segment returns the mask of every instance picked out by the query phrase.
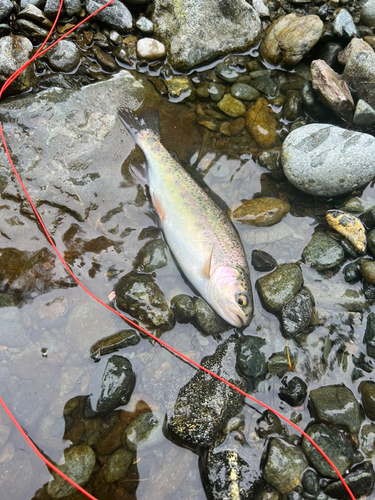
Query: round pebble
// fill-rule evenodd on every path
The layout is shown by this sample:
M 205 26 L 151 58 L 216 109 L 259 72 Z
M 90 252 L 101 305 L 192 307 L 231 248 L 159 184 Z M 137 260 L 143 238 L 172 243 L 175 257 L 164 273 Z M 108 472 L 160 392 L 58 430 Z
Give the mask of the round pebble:
M 57 71 L 70 72 L 77 68 L 80 61 L 80 52 L 74 43 L 68 40 L 61 40 L 57 45 L 47 52 L 47 58 L 48 62 L 52 68 Z

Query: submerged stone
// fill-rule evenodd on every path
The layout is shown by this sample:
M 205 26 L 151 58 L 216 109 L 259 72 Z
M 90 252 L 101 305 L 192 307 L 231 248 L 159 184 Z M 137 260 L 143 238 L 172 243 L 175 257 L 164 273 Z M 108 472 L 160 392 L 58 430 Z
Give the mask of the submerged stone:
M 314 233 L 308 244 L 303 251 L 302 256 L 303 260 L 319 271 L 324 271 L 340 265 L 344 259 L 344 251 L 341 245 L 335 241 L 332 237 L 327 234 L 322 232 Z
M 198 297 L 194 303 L 195 317 L 197 322 L 199 326 L 206 334 L 215 336 L 223 332 L 229 328 L 228 323 L 221 318 L 202 298 Z
M 225 94 L 223 98 L 219 101 L 217 105 L 219 109 L 229 116 L 236 118 L 243 116 L 245 113 L 246 109 L 243 103 L 239 100 L 235 98 L 230 94 Z
M 291 183 L 301 190 L 315 196 L 328 197 L 340 195 L 362 186 L 374 177 L 375 169 L 373 158 L 375 154 L 375 139 L 371 135 L 347 130 L 331 125 L 319 123 L 302 126 L 289 134 L 283 143 L 281 159 L 285 175 Z
M 268 148 L 274 144 L 277 138 L 277 121 L 273 115 L 273 111 L 268 107 L 268 101 L 264 98 L 260 97 L 250 109 L 246 113 L 246 126 L 249 131 L 259 146 Z
M 130 329 L 126 329 L 104 338 L 95 343 L 90 349 L 90 357 L 96 361 L 100 360 L 102 356 L 112 353 L 130 346 L 135 346 L 140 342 L 140 338 L 138 334 L 135 330 Z
M 164 416 L 162 413 L 153 411 L 141 414 L 130 424 L 124 429 L 122 440 L 123 445 L 129 450 L 134 451 L 145 449 L 160 443 L 164 438 L 162 430 L 164 421 Z

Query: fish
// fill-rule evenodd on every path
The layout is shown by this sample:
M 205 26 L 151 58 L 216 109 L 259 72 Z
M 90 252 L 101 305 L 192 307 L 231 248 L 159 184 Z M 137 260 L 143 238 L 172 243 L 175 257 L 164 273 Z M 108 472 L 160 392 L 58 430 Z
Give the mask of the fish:
M 118 108 L 118 114 L 121 122 L 132 136 L 145 155 L 147 166 L 146 176 L 152 203 L 159 216 L 159 223 L 166 241 L 175 259 L 186 279 L 219 316 L 232 326 L 239 328 L 249 326 L 253 315 L 253 301 L 250 274 L 246 255 L 238 233 L 231 222 L 217 205 L 174 158 L 162 144 L 159 135 L 159 117 L 157 109 L 149 109 L 138 115 L 130 109 Z

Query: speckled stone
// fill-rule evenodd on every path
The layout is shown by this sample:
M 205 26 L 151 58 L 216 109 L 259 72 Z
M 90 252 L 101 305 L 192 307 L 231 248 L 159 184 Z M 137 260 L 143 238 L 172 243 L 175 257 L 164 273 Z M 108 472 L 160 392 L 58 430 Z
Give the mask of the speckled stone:
M 233 211 L 232 216 L 235 221 L 258 227 L 270 226 L 279 222 L 290 210 L 290 206 L 287 202 L 274 198 L 268 197 L 264 197 L 245 201 L 237 208 Z
M 282 148 L 281 159 L 285 175 L 291 183 L 301 190 L 315 196 L 328 197 L 340 195 L 362 186 L 375 176 L 375 164 L 373 160 L 375 153 L 375 138 L 368 134 L 347 130 L 332 125 L 320 124 L 305 125 L 291 132 L 284 141 Z
M 366 241 L 365 228 L 360 220 L 352 214 L 336 210 L 329 210 L 326 215 L 326 219 L 329 225 L 335 230 L 347 239 L 354 248 L 356 252 L 363 254 L 366 250 Z
M 261 97 L 255 103 L 246 113 L 246 126 L 249 131 L 259 146 L 268 148 L 275 143 L 277 136 L 277 122 L 273 114 L 272 109 L 268 107 L 268 103 L 266 99 Z

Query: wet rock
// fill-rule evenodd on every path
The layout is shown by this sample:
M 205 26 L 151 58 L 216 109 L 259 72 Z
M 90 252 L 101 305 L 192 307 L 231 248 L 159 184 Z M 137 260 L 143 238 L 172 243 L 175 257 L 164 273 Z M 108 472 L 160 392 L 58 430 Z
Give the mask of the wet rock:
M 307 493 L 314 496 L 314 498 L 318 496 L 319 490 L 319 480 L 317 474 L 314 470 L 308 469 L 303 475 L 301 483 L 306 493 Z
M 0 38 L 0 86 L 18 69 L 30 59 L 33 48 L 32 43 L 26 38 L 19 35 L 12 36 L 7 36 Z M 32 64 L 27 67 L 7 89 L 7 94 L 14 94 L 26 91 L 35 84 L 36 80 L 34 73 L 33 64 Z
M 17 17 L 23 19 L 21 18 L 28 19 L 34 21 L 41 26 L 49 30 L 52 26 L 52 22 L 46 17 L 42 11 L 32 4 L 27 4 L 25 8 L 19 13 Z M 1 18 L 1 13 L 0 16 Z
M 225 86 L 221 84 L 217 83 L 210 83 L 208 87 L 208 91 L 211 98 L 214 102 L 218 102 L 222 99 L 223 99 L 225 91 Z
M 234 98 L 247 101 L 251 101 L 256 100 L 259 96 L 260 95 L 258 91 L 253 87 L 249 85 L 242 83 L 237 83 L 231 86 L 231 94 Z
M 172 309 L 175 315 L 176 321 L 183 323 L 190 321 L 194 317 L 196 313 L 194 306 L 194 303 L 191 297 L 185 294 L 181 294 L 172 298 L 171 303 Z
M 362 7 L 360 13 L 361 22 L 366 26 L 373 27 L 375 27 L 375 1 L 373 0 L 367 0 L 363 6 Z
M 294 377 L 289 380 L 285 379 L 287 378 L 282 379 L 283 386 L 280 389 L 279 394 L 279 398 L 287 403 L 293 407 L 299 406 L 303 404 L 306 398 L 308 385 L 300 378 L 298 377 Z
M 327 124 L 309 124 L 295 130 L 288 135 L 282 146 L 281 159 L 285 175 L 291 183 L 301 190 L 315 196 L 324 197 L 329 197 L 343 194 L 363 185 L 374 177 L 375 171 L 372 159 L 375 152 L 375 139 L 367 134 L 347 130 Z
M 288 92 L 287 99 L 284 106 L 284 118 L 289 121 L 294 121 L 298 119 L 302 114 L 302 102 L 300 92 L 292 90 Z
M 366 250 L 366 240 L 365 229 L 361 221 L 353 215 L 342 211 L 334 210 L 329 210 L 326 215 L 326 219 L 329 225 L 340 234 L 345 237 L 358 253 L 363 254 Z
M 361 273 L 357 264 L 355 263 L 351 263 L 347 265 L 346 265 L 343 270 L 344 278 L 347 283 L 351 283 L 353 284 L 358 282 L 362 277 Z
M 277 122 L 273 115 L 273 111 L 268 106 L 267 100 L 261 97 L 255 103 L 246 113 L 246 124 L 247 128 L 259 146 L 264 147 L 270 147 L 275 143 L 277 136 Z
M 375 254 L 375 230 L 373 229 L 367 233 L 367 243 L 368 247 L 374 256 Z
M 1 326 L 0 331 L 0 344 L 9 347 L 16 347 L 25 346 L 29 340 L 29 335 L 25 328 L 20 311 L 16 306 L 12 298 L 6 294 L 0 294 L 0 322 Z
M 315 419 L 316 420 L 348 431 L 352 434 L 358 434 L 362 421 L 360 405 L 350 389 L 343 385 L 330 385 L 315 389 L 310 392 L 310 408 Z
M 290 210 L 290 206 L 287 202 L 274 198 L 264 197 L 245 201 L 237 208 L 232 212 L 232 217 L 235 221 L 258 227 L 270 226 L 279 222 Z
M 263 472 L 264 479 L 278 491 L 284 494 L 289 492 L 296 488 L 301 482 L 303 472 L 307 466 L 307 462 L 301 449 L 288 443 L 284 440 L 277 438 L 271 438 L 269 445 Z
M 343 73 L 343 78 L 349 86 L 351 88 L 355 90 L 357 94 L 357 98 L 363 100 L 372 107 L 375 108 L 375 53 L 367 50 L 354 53 L 348 60 Z
M 372 494 L 375 482 L 375 474 L 372 463 L 367 461 L 353 467 L 345 477 L 345 481 L 353 494 L 356 498 L 365 497 Z M 351 498 L 340 480 L 333 482 L 329 483 L 324 492 L 331 497 L 344 500 Z
M 143 33 L 148 35 L 153 34 L 154 30 L 154 25 L 151 20 L 150 20 L 144 16 L 142 16 L 137 20 L 136 25 L 136 27 Z
M 310 323 L 313 311 L 313 300 L 311 294 L 308 289 L 304 288 L 285 304 L 281 310 L 280 319 L 283 331 L 283 336 L 287 338 L 293 338 L 305 330 Z
M 187 98 L 194 95 L 195 90 L 192 86 L 188 77 L 183 75 L 184 76 L 175 76 L 169 79 L 164 82 L 166 86 L 171 97 L 178 98 L 182 96 Z
M 163 58 L 166 54 L 166 50 L 164 44 L 154 39 L 150 38 L 143 38 L 137 41 L 137 54 L 139 58 L 149 60 L 151 61 Z
M 82 487 L 86 485 L 94 469 L 96 460 L 94 451 L 88 445 L 83 444 L 65 449 L 64 454 L 65 463 L 58 467 L 61 471 Z M 71 485 L 64 479 L 55 472 L 51 471 L 54 479 L 49 482 L 47 488 L 48 494 L 53 498 L 64 498 L 76 491 L 75 487 Z
M 284 264 L 279 266 L 271 273 L 258 279 L 257 283 L 260 295 L 264 303 L 266 308 L 272 312 L 279 312 L 285 304 L 299 291 L 303 283 L 303 279 L 301 270 L 299 266 L 295 264 Z
M 207 493 L 207 497 L 216 500 L 222 500 L 229 498 L 235 494 L 235 498 L 239 500 L 245 500 L 248 498 L 255 498 L 255 496 L 262 488 L 262 482 L 259 477 L 253 466 L 244 454 L 242 449 L 224 449 L 224 445 L 218 448 L 209 449 L 203 456 L 200 461 L 200 468 L 204 486 Z
M 249 4 L 236 0 L 212 0 L 202 3 L 198 3 L 193 0 L 184 0 L 178 4 L 171 0 L 156 0 L 153 16 L 156 37 L 166 45 L 170 64 L 177 70 L 186 71 L 198 64 L 227 53 L 245 50 L 257 41 L 260 33 L 261 26 L 259 18 L 255 11 Z
M 375 123 L 375 110 L 369 105 L 361 99 L 357 103 L 353 119 L 353 123 L 357 125 L 369 127 Z
M 321 60 L 314 60 L 311 64 L 312 85 L 314 90 L 316 91 L 325 105 L 331 109 L 341 118 L 351 124 L 354 108 L 354 102 L 349 89 L 347 85 L 338 74 L 331 69 L 328 64 Z
M 352 445 L 350 441 L 346 436 L 335 429 L 327 427 L 325 424 L 313 424 L 305 431 L 330 458 L 342 475 L 352 464 L 354 454 Z M 314 446 L 305 438 L 302 439 L 302 447 L 305 454 L 308 459 L 321 475 L 329 478 L 336 479 L 336 473 Z
M 339 54 L 342 49 L 341 45 L 337 43 L 333 42 L 328 42 L 320 49 L 318 55 L 318 59 L 320 59 L 324 61 L 332 68 L 334 68 L 337 64 Z
M 79 0 L 64 0 L 64 5 L 66 13 L 69 16 L 79 15 L 81 11 L 82 7 L 81 1 Z
M 219 101 L 217 105 L 218 105 L 219 109 L 229 116 L 236 118 L 244 115 L 246 111 L 244 104 L 239 100 L 235 98 L 230 94 L 225 94 L 223 98 Z
M 132 451 L 139 451 L 150 447 L 160 443 L 164 438 L 162 430 L 164 422 L 164 416 L 162 413 L 153 411 L 141 414 L 130 424 L 125 428 L 122 437 L 122 444 Z
M 73 42 L 66 40 L 61 40 L 57 45 L 47 52 L 47 58 L 48 62 L 53 69 L 57 71 L 70 72 L 74 70 L 78 65 L 80 61 L 80 51 Z
M 218 380 L 211 377 L 200 371 L 180 390 L 172 415 L 169 417 L 168 428 L 172 435 L 191 447 L 210 446 L 225 423 L 233 416 L 237 414 L 243 403 L 243 397 Z M 232 337 L 218 346 L 214 354 L 203 358 L 201 365 L 214 372 L 244 390 L 246 386 L 245 379 L 236 372 L 235 368 L 237 355 L 239 347 L 239 342 L 236 338 Z
M 261 250 L 253 250 L 252 253 L 251 262 L 253 266 L 257 271 L 264 272 L 268 272 L 273 270 L 277 265 L 277 261 L 270 255 L 266 252 Z
M 361 429 L 360 434 L 360 451 L 368 458 L 372 458 L 374 454 L 375 448 L 375 425 L 371 423 L 369 424 L 364 424 Z
M 130 362 L 127 358 L 113 354 L 108 360 L 103 371 L 103 367 L 99 364 L 90 382 L 89 389 L 90 395 L 86 402 L 85 414 L 89 417 L 97 416 L 99 414 L 105 414 L 120 406 L 128 403 L 135 386 L 135 375 Z
M 111 54 L 109 54 L 95 45 L 91 48 L 91 49 L 96 59 L 102 68 L 107 71 L 112 71 L 110 72 L 116 71 L 118 67 L 116 62 L 114 58 Z
M 291 366 L 288 355 L 285 353 L 276 353 L 272 354 L 268 361 L 267 368 L 269 374 L 276 375 L 280 377 L 284 375 L 287 371 L 291 369 Z
M 362 381 L 360 384 L 358 389 L 361 395 L 362 399 L 362 404 L 366 413 L 367 417 L 374 421 L 375 419 L 375 383 L 372 381 Z
M 124 448 L 120 448 L 113 453 L 109 458 L 102 471 L 106 481 L 110 483 L 120 480 L 121 478 L 129 468 L 133 461 L 133 452 L 129 450 Z
M 129 313 L 148 327 L 162 331 L 173 329 L 174 321 L 173 313 L 166 302 L 164 294 L 154 280 L 151 275 L 142 275 L 133 273 L 129 273 L 120 279 L 115 288 L 117 306 L 122 310 Z
M 281 164 L 280 159 L 281 154 L 279 149 L 272 149 L 260 152 L 256 157 L 256 160 L 259 164 L 261 166 L 269 171 L 273 179 L 278 180 L 285 179 Z
M 229 124 L 229 130 L 231 134 L 231 135 L 235 136 L 238 135 L 243 132 L 244 128 L 245 130 L 246 123 L 244 118 L 240 117 Z
M 59 297 L 56 297 L 46 303 L 41 304 L 38 311 L 38 315 L 41 320 L 45 319 L 51 322 L 63 316 L 67 313 L 69 305 L 67 299 L 63 296 Z
M 48 35 L 48 31 L 35 23 L 26 19 L 20 19 L 16 22 L 21 33 L 25 35 L 29 38 L 34 42 L 39 42 L 45 39 Z
M 281 434 L 285 433 L 285 429 L 282 425 L 279 417 L 269 410 L 265 410 L 260 418 L 256 422 L 255 432 L 262 439 L 272 434 Z
M 314 15 L 304 16 L 299 17 L 296 13 L 291 13 L 278 19 L 266 29 L 264 35 L 260 48 L 261 55 L 270 63 L 274 65 L 281 65 L 285 67 L 290 67 L 296 65 L 313 46 L 317 43 L 321 36 L 323 31 L 323 24 L 319 17 Z
M 363 51 L 368 51 L 373 53 L 374 52 L 371 46 L 366 42 L 362 39 L 358 38 L 353 38 L 343 51 L 342 50 L 338 56 L 338 60 L 340 64 L 345 65 L 352 56 L 358 52 Z
M 140 338 L 136 331 L 131 329 L 126 329 L 104 338 L 95 343 L 90 349 L 90 357 L 95 361 L 99 361 L 102 356 L 116 352 L 121 349 L 128 347 L 137 345 L 140 341 Z
M 251 83 L 254 88 L 260 92 L 261 92 L 272 97 L 276 95 L 278 89 L 276 83 L 267 75 L 261 75 L 255 78 L 254 77 L 254 73 L 251 73 L 253 79 Z M 260 74 L 260 71 L 256 72 Z
M 220 78 L 226 82 L 230 83 L 234 83 L 238 78 L 239 74 L 234 70 L 229 67 L 224 63 L 219 63 L 215 68 L 215 72 L 219 78 Z
M 351 213 L 363 213 L 365 210 L 364 206 L 362 202 L 359 198 L 350 198 L 350 199 L 341 204 L 339 207 L 342 210 Z
M 93 17 L 99 20 L 110 28 L 117 30 L 121 34 L 126 34 L 132 31 L 133 21 L 132 16 L 129 10 L 120 0 L 113 0 L 115 1 Z M 94 12 L 106 3 L 106 0 L 85 0 L 85 7 L 88 14 L 92 14 Z
M 344 259 L 344 251 L 340 244 L 326 233 L 322 232 L 314 233 L 308 244 L 303 251 L 302 256 L 303 261 L 311 265 L 311 266 L 319 271 L 324 271 L 335 267 L 341 264 Z
M 350 38 L 354 36 L 358 36 L 358 32 L 352 17 L 349 12 L 345 9 L 340 9 L 333 23 L 333 30 L 335 34 L 339 37 Z
M 1 21 L 11 13 L 13 9 L 13 3 L 9 0 L 2 0 L 2 2 L 0 4 L 0 21 Z
M 327 120 L 327 109 L 320 101 L 317 94 L 312 88 L 312 84 L 309 80 L 303 87 L 301 93 L 302 102 L 304 106 L 305 112 L 312 118 L 317 121 L 323 122 Z
M 372 207 L 366 211 L 359 217 L 362 222 L 367 229 L 372 229 L 375 225 L 375 207 Z
M 360 269 L 361 274 L 366 281 L 371 285 L 375 285 L 375 261 L 366 259 L 365 259 L 361 261 L 359 269 Z
M 205 333 L 209 335 L 216 336 L 224 331 L 228 329 L 228 324 L 205 302 L 202 298 L 198 297 L 194 303 L 195 317 L 197 322 L 199 326 Z
M 57 0 L 47 0 L 45 3 L 44 10 L 44 14 L 51 19 L 55 17 L 58 11 L 59 7 L 59 1 Z M 34 0 L 33 1 L 32 3 L 39 7 L 44 3 L 44 0 L 41 2 L 35 3 Z M 25 7 L 27 5 L 22 5 L 22 0 L 21 2 L 21 7 Z M 28 0 L 25 0 L 25 4 L 29 3 Z
M 264 351 L 265 341 L 259 337 L 249 336 L 241 338 L 240 350 L 238 356 L 238 363 L 239 369 L 244 376 L 251 378 L 260 377 L 266 373 L 267 365 L 266 360 L 266 356 Z
M 167 246 L 164 240 L 155 240 L 146 244 L 139 252 L 133 264 L 134 268 L 138 271 L 142 272 L 149 273 L 166 266 L 168 264 L 167 251 Z

